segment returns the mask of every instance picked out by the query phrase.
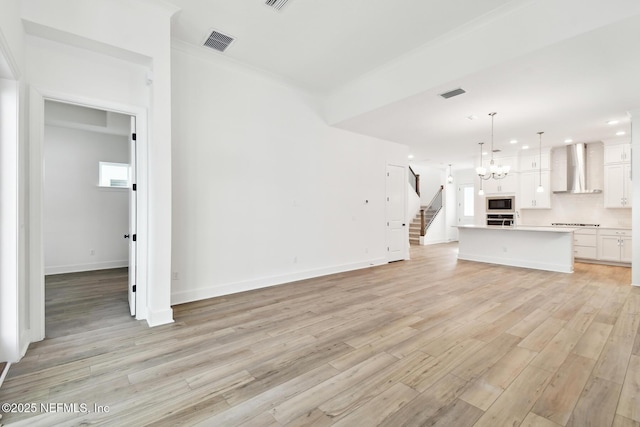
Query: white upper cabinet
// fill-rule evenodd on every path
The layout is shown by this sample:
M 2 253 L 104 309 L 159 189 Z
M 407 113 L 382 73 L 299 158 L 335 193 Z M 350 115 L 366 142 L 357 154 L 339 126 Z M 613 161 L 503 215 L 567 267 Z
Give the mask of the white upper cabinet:
M 632 204 L 631 171 L 631 143 L 620 143 L 618 144 L 605 144 L 604 149 L 604 208 L 631 208 Z
M 631 143 L 622 143 L 620 144 L 609 144 L 605 145 L 604 152 L 604 163 L 608 164 L 626 162 L 631 162 Z
M 632 208 L 631 167 L 630 163 L 619 163 L 617 164 L 609 164 L 605 165 L 604 190 L 604 207 L 609 208 Z
M 519 169 L 521 171 L 526 171 L 537 170 L 541 168 L 543 170 L 550 170 L 550 153 L 548 150 L 543 152 L 540 154 L 528 154 L 520 156 Z
M 511 172 L 504 178 L 499 180 L 491 179 L 483 181 L 483 189 L 486 194 L 515 194 L 518 189 L 518 182 L 516 173 Z
M 547 209 L 551 208 L 551 201 L 550 176 L 550 172 L 548 171 L 537 172 L 533 171 L 520 173 L 520 188 L 519 199 L 520 209 Z M 544 190 L 541 194 L 536 191 L 540 185 L 541 183 Z
M 552 165 L 551 176 L 551 191 L 567 191 L 567 154 L 566 147 L 559 147 L 552 150 L 551 161 Z
M 510 170 L 505 178 L 497 180 L 492 178 L 482 182 L 482 187 L 486 195 L 487 194 L 515 194 L 518 190 L 518 179 L 517 168 L 518 162 L 516 157 L 498 157 L 494 159 L 494 164 L 499 167 L 509 166 Z M 482 164 L 488 171 L 490 167 L 490 159 L 483 158 Z

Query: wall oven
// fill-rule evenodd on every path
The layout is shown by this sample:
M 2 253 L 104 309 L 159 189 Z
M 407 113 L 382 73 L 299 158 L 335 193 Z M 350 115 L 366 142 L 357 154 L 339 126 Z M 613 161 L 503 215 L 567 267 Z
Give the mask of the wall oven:
M 487 226 L 514 227 L 514 214 L 487 214 Z
M 515 196 L 490 196 L 486 198 L 486 211 L 488 214 L 511 213 L 511 214 L 515 213 Z

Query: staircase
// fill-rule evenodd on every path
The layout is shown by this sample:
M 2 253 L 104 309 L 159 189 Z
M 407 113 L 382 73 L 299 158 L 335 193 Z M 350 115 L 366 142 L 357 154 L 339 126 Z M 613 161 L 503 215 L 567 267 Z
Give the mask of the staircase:
M 445 187 L 441 185 L 436 194 L 428 205 L 419 207 L 421 208 L 409 226 L 409 244 L 420 245 L 420 238 L 426 235 L 428 229 L 436 216 L 442 208 L 442 193 Z
M 409 231 L 409 240 L 410 244 L 419 245 L 421 236 L 422 212 L 424 212 L 424 224 L 430 224 L 437 213 L 438 213 L 439 209 L 435 209 L 425 206 L 421 206 L 420 210 L 412 220 L 410 224 Z
M 421 213 L 420 210 L 412 220 L 409 227 L 409 241 L 411 245 L 420 245 L 420 239 L 421 217 Z M 423 208 L 421 205 L 421 210 Z

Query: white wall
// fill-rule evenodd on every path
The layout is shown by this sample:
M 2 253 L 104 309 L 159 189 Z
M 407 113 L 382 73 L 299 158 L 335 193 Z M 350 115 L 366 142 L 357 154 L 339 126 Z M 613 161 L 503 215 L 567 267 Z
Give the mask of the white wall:
M 632 209 L 633 213 L 632 218 L 632 251 L 633 255 L 632 264 L 632 285 L 636 286 L 640 286 L 640 209 L 637 208 L 640 204 L 640 180 L 635 178 L 632 182 L 632 202 L 635 207 Z M 636 155 L 632 155 L 632 170 L 636 171 L 640 170 L 640 156 L 637 155 L 640 151 L 640 132 L 634 132 L 631 137 L 632 150 Z M 637 128 L 640 121 L 640 108 L 635 108 L 628 113 L 632 122 Z M 633 175 L 637 176 L 637 172 Z
M 340 271 L 364 267 L 385 262 L 385 180 L 387 163 L 407 165 L 408 147 L 332 128 L 326 125 L 317 112 L 316 100 L 300 90 L 265 75 L 230 62 L 218 55 L 176 44 L 173 53 L 173 235 L 172 268 L 178 279 L 172 282 L 172 303 L 180 303 Z
M 128 266 L 128 241 L 122 237 L 128 232 L 128 189 L 98 188 L 98 161 L 129 163 L 129 142 L 126 136 L 111 135 L 46 125 L 44 152 L 45 165 L 44 206 L 44 252 L 45 274 L 54 274 Z
M 0 13 L 0 204 L 2 208 L 0 212 L 0 360 L 12 362 L 18 361 L 25 351 L 28 343 L 29 317 L 27 284 L 26 236 L 25 223 L 27 214 L 26 205 L 26 152 L 24 130 L 26 128 L 24 103 L 25 85 L 23 77 L 24 69 L 24 35 L 19 17 L 20 2 L 16 0 L 7 0 L 2 2 L 2 13 Z
M 445 185 L 446 181 L 446 173 L 444 168 L 437 168 L 420 165 L 411 165 L 415 173 L 420 175 L 420 191 L 421 205 L 424 206 L 428 205 L 439 189 L 441 185 Z

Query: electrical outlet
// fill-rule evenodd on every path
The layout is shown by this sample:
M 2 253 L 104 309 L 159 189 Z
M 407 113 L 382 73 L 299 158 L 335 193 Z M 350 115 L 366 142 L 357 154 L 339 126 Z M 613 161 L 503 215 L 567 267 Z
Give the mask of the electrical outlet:
M 172 275 L 172 280 L 178 280 L 178 272 L 173 272 Z
M 92 249 L 90 251 L 90 256 L 94 256 L 95 255 L 95 251 L 96 250 Z

